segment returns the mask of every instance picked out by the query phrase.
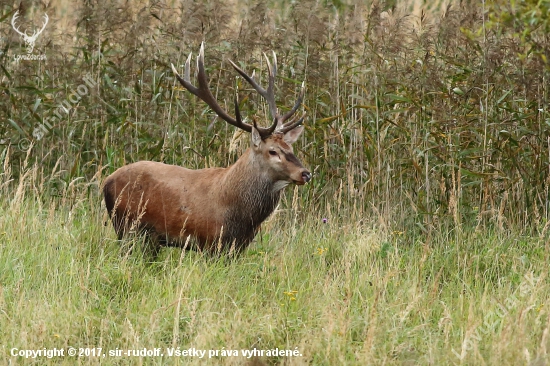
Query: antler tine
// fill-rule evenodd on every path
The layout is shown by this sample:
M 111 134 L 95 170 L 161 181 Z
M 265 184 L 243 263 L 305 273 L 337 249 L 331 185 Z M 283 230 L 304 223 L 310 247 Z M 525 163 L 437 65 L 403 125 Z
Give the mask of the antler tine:
M 171 65 L 172 71 L 180 83 L 189 91 L 193 94 L 197 96 L 198 96 L 199 92 L 198 88 L 197 88 L 190 83 L 190 76 L 189 67 L 190 61 L 192 54 L 190 53 L 187 59 L 185 66 L 184 74 L 184 78 L 181 77 L 172 63 Z
M 44 14 L 45 21 L 40 31 L 36 32 L 35 31 L 36 35 L 41 34 L 44 30 L 49 20 L 49 18 L 47 14 Z
M 276 77 L 277 73 L 277 57 L 275 51 L 272 51 L 273 59 L 273 72 L 274 78 Z M 265 57 L 265 52 L 264 55 Z
M 19 11 L 17 10 L 13 16 L 12 19 L 11 23 L 14 30 L 19 34 L 23 36 L 26 36 L 26 33 L 22 33 L 15 24 L 15 21 L 18 19 L 19 15 Z
M 235 101 L 235 105 L 237 117 L 236 119 L 227 114 L 217 102 L 209 89 L 209 84 L 204 65 L 204 43 L 201 43 L 200 51 L 197 60 L 198 76 L 197 74 L 198 87 L 193 86 L 190 81 L 190 69 L 191 53 L 185 63 L 184 79 L 177 72 L 174 66 L 172 64 L 172 70 L 180 83 L 190 92 L 204 101 L 217 115 L 230 124 L 248 132 L 252 132 L 252 126 L 242 121 L 238 107 L 237 99 Z
M 285 124 L 281 127 L 286 127 L 286 124 L 283 123 L 290 118 L 298 109 L 302 103 L 305 91 L 305 82 L 306 81 L 302 82 L 300 93 L 296 102 L 292 109 L 282 116 L 280 120 L 282 124 Z M 292 120 L 289 124 L 294 122 Z
M 270 135 L 279 127 L 283 124 L 278 113 L 276 105 L 275 96 L 275 80 L 277 72 L 277 61 L 275 52 L 273 50 L 273 66 L 269 61 L 267 56 L 264 52 L 264 55 L 268 69 L 268 87 L 265 99 L 268 103 L 273 121 L 272 125 L 266 130 L 266 134 Z
M 198 71 L 197 78 L 199 91 L 203 93 L 204 94 L 211 94 L 208 87 L 208 81 L 204 65 L 204 43 L 201 43 L 199 54 L 197 58 L 197 67 Z
M 270 111 L 273 118 L 278 120 L 279 116 L 277 112 L 275 97 L 275 84 L 274 86 L 277 70 L 277 61 L 275 53 L 273 51 L 273 66 L 269 61 L 267 56 L 264 52 L 264 56 L 266 60 L 269 75 L 268 80 L 268 87 L 265 98 L 269 105 Z
M 239 107 L 238 98 L 237 92 L 236 91 L 235 96 L 234 102 L 235 114 L 237 123 L 245 125 L 246 123 L 243 122 L 241 116 Z
M 190 83 L 190 64 L 192 56 L 192 53 L 190 53 L 186 61 L 184 71 L 184 80 L 189 83 Z
M 295 128 L 301 124 L 302 124 L 303 121 L 306 115 L 306 112 L 304 112 L 302 116 L 299 118 L 295 117 L 292 121 L 285 125 L 280 129 L 277 131 L 284 134 L 289 131 Z

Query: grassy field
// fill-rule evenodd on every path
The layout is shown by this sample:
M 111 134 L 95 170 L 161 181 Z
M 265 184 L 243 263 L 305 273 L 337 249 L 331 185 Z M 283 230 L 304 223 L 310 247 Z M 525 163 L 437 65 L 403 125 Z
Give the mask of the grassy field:
M 95 194 L 64 204 L 27 194 L 0 206 L 0 311 L 1 363 L 28 364 L 33 360 L 10 356 L 11 349 L 102 348 L 106 357 L 67 357 L 35 359 L 36 364 L 194 364 L 260 365 L 265 364 L 363 365 L 368 364 L 461 364 L 542 365 L 548 362 L 549 303 L 550 287 L 546 278 L 549 248 L 542 239 L 508 232 L 446 230 L 432 233 L 431 239 L 406 232 L 388 232 L 342 217 L 310 217 L 295 222 L 293 210 L 278 213 L 269 221 L 255 243 L 240 258 L 218 258 L 177 249 L 164 249 L 157 259 L 148 258 L 139 239 L 118 243 Z M 168 357 L 167 348 L 219 350 L 218 357 Z M 109 356 L 107 351 L 161 348 L 165 357 Z M 241 350 L 284 350 L 300 351 L 297 357 L 245 357 Z M 231 350 L 231 356 L 221 357 L 221 350 Z M 126 250 L 130 245 L 136 248 L 130 255 Z
M 550 1 L 415 1 L 311 0 L 106 1 L 27 0 L 0 3 L 0 364 L 77 364 L 371 365 L 549 365 L 550 287 L 547 276 L 550 247 Z M 211 88 L 221 105 L 230 106 L 236 93 L 244 117 L 267 126 L 267 106 L 237 76 L 227 60 L 232 59 L 265 84 L 264 51 L 278 53 L 277 107 L 287 112 L 305 79 L 305 132 L 294 146 L 296 155 L 313 173 L 313 181 L 299 188 L 287 187 L 280 205 L 245 252 L 239 257 L 220 257 L 166 247 L 153 258 L 140 237 L 118 241 L 107 217 L 100 192 L 105 177 L 124 164 L 140 160 L 152 160 L 194 168 L 231 165 L 249 145 L 249 138 L 216 118 L 211 110 L 179 87 L 169 67 L 173 62 L 180 70 L 188 54 L 197 52 L 202 41 Z M 37 39 L 32 60 L 17 60 L 28 48 L 10 24 L 18 10 L 17 26 L 32 33 L 49 16 L 47 27 Z M 63 350 L 64 356 L 32 358 L 31 351 Z M 78 356 L 67 355 L 72 346 Z

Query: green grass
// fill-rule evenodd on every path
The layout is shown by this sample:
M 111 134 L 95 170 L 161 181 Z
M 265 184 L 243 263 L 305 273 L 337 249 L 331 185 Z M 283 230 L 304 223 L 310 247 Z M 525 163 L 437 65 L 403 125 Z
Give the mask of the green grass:
M 292 222 L 293 212 L 279 212 L 266 224 L 263 232 L 244 254 L 236 258 L 218 258 L 172 248 L 164 249 L 156 260 L 148 257 L 139 238 L 121 243 L 116 240 L 112 227 L 104 225 L 106 217 L 95 195 L 64 205 L 28 195 L 0 206 L 0 325 L 1 363 L 27 364 L 32 361 L 10 356 L 11 348 L 25 349 L 99 347 L 105 351 L 162 347 L 165 357 L 132 357 L 78 358 L 80 364 L 241 364 L 312 364 L 316 365 L 415 364 L 441 364 L 461 363 L 456 354 L 463 353 L 463 364 L 526 364 L 536 359 L 547 361 L 548 306 L 547 301 L 550 289 L 546 280 L 548 248 L 542 240 L 513 233 L 443 230 L 432 233 L 431 240 L 405 232 L 384 232 L 372 224 L 357 224 L 331 216 L 325 225 L 318 216 Z M 165 348 L 194 348 L 203 350 L 298 349 L 302 357 L 260 357 L 252 361 L 242 357 L 168 358 Z M 75 357 L 39 358 L 37 364 L 74 364 Z M 135 250 L 129 254 L 124 248 L 135 244 Z M 534 280 L 525 282 L 525 276 L 533 276 Z

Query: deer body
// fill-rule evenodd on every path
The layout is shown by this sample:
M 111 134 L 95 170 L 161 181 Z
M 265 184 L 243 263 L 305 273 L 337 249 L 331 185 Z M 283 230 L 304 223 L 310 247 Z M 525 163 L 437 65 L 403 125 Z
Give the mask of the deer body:
M 221 117 L 230 123 L 251 133 L 251 147 L 229 168 L 211 168 L 192 170 L 183 167 L 148 161 L 133 163 L 120 168 L 107 178 L 104 185 L 104 194 L 106 206 L 119 238 L 133 228 L 145 230 L 161 244 L 173 246 L 184 246 L 189 236 L 194 237 L 197 249 L 213 251 L 220 248 L 225 250 L 233 248 L 240 252 L 253 240 L 261 224 L 276 208 L 283 188 L 292 183 L 300 185 L 307 183 L 311 178 L 311 174 L 294 155 L 291 144 L 295 142 L 303 131 L 302 119 L 283 124 L 295 111 L 301 101 L 301 96 L 292 111 L 284 116 L 277 115 L 273 93 L 275 70 L 270 68 L 270 84 L 267 92 L 237 67 L 233 65 L 269 103 L 275 122 L 269 129 L 246 124 L 240 120 L 240 114 L 236 105 L 236 120 L 231 117 L 217 105 L 208 89 L 203 63 L 203 47 L 199 56 L 199 89 L 189 83 L 189 58 L 186 64 L 185 78 L 180 78 L 174 68 L 174 73 L 186 88 L 203 99 Z
M 115 222 L 115 228 L 120 239 L 130 223 L 139 219 L 142 229 L 147 229 L 163 243 L 170 245 L 181 246 L 189 235 L 196 238 L 199 249 L 213 249 L 208 246 L 219 241 L 225 246 L 230 246 L 234 243 L 237 249 L 243 248 L 252 241 L 261 223 L 273 212 L 279 201 L 282 188 L 290 182 L 275 180 L 266 172 L 261 172 L 261 166 L 254 159 L 252 150 L 248 149 L 235 164 L 227 168 L 210 168 L 193 170 L 178 166 L 148 161 L 143 161 L 124 166 L 108 177 L 104 185 L 104 192 L 107 208 L 112 217 L 118 217 Z

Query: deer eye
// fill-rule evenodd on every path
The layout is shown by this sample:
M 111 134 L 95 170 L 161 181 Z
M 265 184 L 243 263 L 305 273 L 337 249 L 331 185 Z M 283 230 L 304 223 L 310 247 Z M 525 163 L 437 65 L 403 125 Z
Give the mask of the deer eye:
M 277 156 L 278 155 L 276 151 L 272 150 L 269 150 L 269 154 L 273 156 Z

